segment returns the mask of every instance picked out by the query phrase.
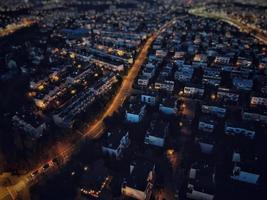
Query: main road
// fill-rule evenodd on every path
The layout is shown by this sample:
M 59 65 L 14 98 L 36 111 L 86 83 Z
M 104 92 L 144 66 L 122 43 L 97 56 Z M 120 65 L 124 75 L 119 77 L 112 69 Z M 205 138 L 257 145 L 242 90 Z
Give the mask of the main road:
M 154 41 L 159 35 L 176 22 L 176 17 L 174 19 L 168 22 L 148 37 L 148 38 L 139 53 L 128 73 L 123 79 L 122 83 L 120 87 L 114 97 L 111 101 L 107 106 L 103 113 L 97 118 L 93 124 L 88 125 L 88 128 L 83 132 L 85 133 L 80 133 L 80 137 L 72 144 L 67 146 L 63 149 L 62 149 L 58 155 L 56 155 L 48 161 L 44 163 L 40 163 L 40 167 L 31 171 L 25 175 L 20 176 L 17 180 L 16 184 L 6 187 L 0 187 L 0 200 L 17 199 L 18 194 L 26 190 L 38 180 L 39 174 L 32 176 L 32 173 L 38 171 L 38 172 L 42 171 L 42 174 L 47 173 L 42 167 L 46 164 L 49 164 L 50 168 L 56 168 L 55 164 L 52 161 L 53 159 L 61 157 L 62 158 L 69 158 L 77 148 L 82 141 L 87 138 L 90 139 L 94 139 L 98 138 L 102 135 L 104 128 L 104 124 L 103 122 L 105 118 L 112 115 L 123 103 L 132 90 L 132 86 L 136 77 L 138 74 L 144 62 L 146 61 L 149 50 L 152 45 Z

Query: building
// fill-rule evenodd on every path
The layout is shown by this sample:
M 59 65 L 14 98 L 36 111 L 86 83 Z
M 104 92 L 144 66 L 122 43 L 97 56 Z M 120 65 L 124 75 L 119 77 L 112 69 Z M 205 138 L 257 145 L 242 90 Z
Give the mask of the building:
M 138 81 L 137 82 L 138 86 L 143 87 L 148 87 L 149 82 L 150 78 L 149 77 L 144 75 L 140 75 L 139 77 L 138 75 Z
M 240 122 L 235 123 L 231 122 L 226 122 L 224 128 L 225 134 L 235 136 L 244 136 L 250 139 L 254 139 L 256 133 L 253 127 L 246 123 L 247 124 Z
M 242 155 L 241 157 L 241 153 L 237 152 L 234 151 L 233 154 L 232 158 L 233 166 L 233 172 L 231 176 L 230 176 L 232 180 L 249 184 L 256 185 L 257 185 L 260 178 L 260 175 L 255 173 L 251 171 L 252 169 L 254 167 L 250 167 L 247 165 L 251 165 L 253 162 L 253 161 L 249 161 L 249 164 L 248 164 L 244 161 L 251 159 L 245 158 Z M 254 159 L 254 163 L 256 161 L 258 160 L 254 158 Z M 258 166 L 257 164 L 254 165 Z M 248 168 L 248 170 L 245 169 Z M 249 169 L 250 171 L 248 171 Z
M 140 122 L 143 118 L 145 114 L 146 110 L 146 104 L 141 103 L 139 100 L 135 100 L 137 101 L 130 101 L 130 102 L 126 107 L 126 118 L 128 122 L 136 123 Z
M 91 199 L 106 199 L 107 191 L 108 193 L 108 188 L 111 182 L 113 177 L 109 174 L 108 170 L 104 165 L 104 161 L 102 160 L 98 160 L 96 161 L 90 165 L 90 170 L 84 172 L 80 179 L 80 189 L 81 195 Z
M 204 115 L 200 117 L 198 125 L 198 130 L 205 132 L 211 133 L 214 132 L 216 125 L 215 119 L 214 121 L 213 118 L 209 116 Z
M 202 105 L 201 108 L 202 113 L 209 114 L 210 114 L 219 118 L 224 118 L 226 113 L 226 108 L 221 107 L 213 105 Z
M 250 105 L 253 106 L 267 106 L 267 98 L 263 97 L 256 96 L 252 96 L 250 100 Z
M 153 120 L 150 122 L 150 126 L 149 128 L 146 132 L 145 136 L 144 143 L 147 144 L 159 147 L 163 147 L 165 143 L 165 140 L 169 132 L 169 123 L 167 122 L 162 121 L 158 120 Z
M 156 173 L 155 172 L 155 166 L 154 164 L 147 161 L 141 161 L 137 162 L 133 162 L 130 166 L 130 171 L 129 175 L 124 181 L 122 184 L 121 191 L 122 195 L 131 198 L 139 200 L 149 200 L 151 197 Z
M 117 79 L 115 75 L 111 72 L 97 81 L 94 85 L 85 92 L 80 95 L 78 95 L 65 105 L 63 108 L 53 115 L 53 119 L 56 125 L 60 127 L 69 128 L 71 128 L 79 115 L 83 112 L 85 112 L 88 107 L 95 101 L 96 97 L 97 97 L 106 93 L 110 90 L 113 84 L 117 82 Z
M 190 85 L 192 86 L 187 85 L 189 86 L 185 86 L 183 91 L 183 95 L 191 97 L 202 97 L 204 94 L 204 87 L 202 86 L 198 86 Z
M 230 90 L 231 89 L 225 88 L 219 88 L 217 92 L 217 99 L 222 101 L 225 102 L 235 102 L 235 103 L 239 101 L 239 94 L 235 92 Z
M 253 80 L 249 79 L 245 79 L 237 77 L 234 77 L 233 80 L 233 84 L 236 89 L 239 90 L 251 91 L 253 86 Z
M 159 77 L 157 81 L 156 80 L 154 88 L 157 90 L 159 90 L 167 92 L 173 92 L 174 90 L 174 81 L 170 80 L 166 80 L 165 78 L 161 77 Z
M 214 61 L 215 64 L 224 65 L 229 65 L 230 64 L 230 60 L 232 60 L 228 57 L 224 56 L 216 56 L 215 60 Z
M 207 67 L 207 56 L 204 54 L 196 54 L 193 59 L 193 65 L 199 67 Z
M 142 75 L 148 77 L 150 79 L 155 75 L 156 67 L 154 64 L 150 63 L 148 63 L 142 71 Z
M 102 152 L 106 155 L 110 156 L 111 157 L 115 157 L 116 159 L 120 159 L 122 156 L 125 149 L 129 147 L 130 143 L 129 135 L 128 131 L 119 129 L 119 130 L 108 131 L 105 136 L 104 140 L 102 144 Z
M 191 167 L 189 174 L 189 179 L 187 189 L 186 196 L 188 199 L 197 200 L 212 200 L 214 199 L 215 187 L 215 180 L 214 178 L 215 176 L 213 167 L 208 164 L 202 164 L 194 163 Z
M 97 66 L 102 67 L 109 70 L 116 72 L 120 72 L 124 70 L 124 65 L 120 63 L 112 62 L 110 61 L 108 62 L 103 59 L 104 60 L 93 58 L 92 59 L 91 58 L 92 62 L 96 64 Z
M 141 97 L 141 101 L 142 103 L 146 103 L 152 106 L 155 106 L 158 101 L 158 98 L 156 94 L 150 93 L 144 93 L 146 94 L 142 94 Z
M 170 115 L 176 115 L 178 110 L 177 107 L 178 107 L 177 102 L 177 98 L 175 97 L 172 97 L 168 98 L 163 98 L 162 101 L 159 106 L 159 109 L 162 113 Z
M 181 82 L 190 82 L 192 79 L 194 71 L 194 68 L 191 66 L 184 65 L 180 67 L 177 68 L 179 69 L 175 72 L 174 77 L 175 75 L 175 80 L 177 80 Z
M 202 84 L 206 84 L 215 86 L 216 87 L 220 85 L 221 81 L 221 73 L 219 69 L 217 68 L 204 68 L 204 71 L 202 80 Z
M 242 119 L 246 121 L 260 122 L 261 123 L 267 124 L 267 112 L 263 109 L 257 108 L 259 109 L 255 108 L 251 107 L 252 108 L 247 108 L 242 110 Z
M 18 128 L 21 129 L 31 137 L 34 138 L 40 138 L 43 134 L 47 127 L 46 122 L 38 117 L 34 115 L 28 113 L 24 115 L 14 115 L 12 118 L 13 125 Z

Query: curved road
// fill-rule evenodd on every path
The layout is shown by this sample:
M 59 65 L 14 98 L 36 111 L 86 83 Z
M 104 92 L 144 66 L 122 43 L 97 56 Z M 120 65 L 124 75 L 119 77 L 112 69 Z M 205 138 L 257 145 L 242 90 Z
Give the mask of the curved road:
M 53 164 L 52 159 L 61 157 L 68 159 L 77 148 L 78 144 L 86 138 L 93 139 L 100 137 L 102 134 L 104 129 L 104 125 L 103 120 L 108 116 L 110 116 L 122 105 L 126 98 L 131 92 L 133 83 L 147 57 L 148 52 L 154 41 L 159 35 L 176 22 L 176 18 L 173 19 L 162 26 L 159 30 L 155 32 L 149 37 L 141 50 L 138 55 L 133 65 L 129 71 L 127 76 L 123 80 L 121 86 L 115 96 L 105 110 L 98 119 L 94 120 L 96 122 L 89 126 L 85 133 L 80 133 L 81 137 L 73 144 L 68 146 L 58 155 L 57 155 L 49 161 L 45 163 L 42 163 L 38 169 L 35 169 L 25 175 L 19 177 L 16 184 L 8 187 L 0 187 L 0 200 L 16 199 L 18 194 L 28 188 L 37 181 L 38 175 L 34 177 L 31 176 L 32 173 L 37 170 L 41 171 L 43 166 L 49 163 L 51 169 L 57 167 Z M 42 173 L 48 173 L 47 171 Z

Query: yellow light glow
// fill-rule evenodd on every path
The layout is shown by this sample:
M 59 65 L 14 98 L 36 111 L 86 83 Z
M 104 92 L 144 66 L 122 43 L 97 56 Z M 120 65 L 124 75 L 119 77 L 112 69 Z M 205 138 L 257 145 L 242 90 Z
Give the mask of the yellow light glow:
M 128 59 L 128 63 L 131 64 L 133 64 L 133 58 L 129 58 L 131 59 Z
M 45 109 L 46 107 L 46 103 L 45 105 L 44 101 L 40 100 L 36 100 L 38 101 L 35 101 L 36 106 L 41 109 Z
M 216 99 L 216 95 L 214 94 L 212 94 L 211 97 L 212 100 L 215 100 Z
M 173 149 L 168 149 L 167 151 L 167 155 L 173 155 L 174 151 Z
M 120 56 L 122 56 L 126 53 L 125 52 L 121 50 L 117 50 L 117 54 Z
M 58 81 L 59 79 L 60 78 L 56 75 L 53 75 L 51 78 L 52 81 Z
M 28 97 L 35 97 L 36 96 L 36 92 L 28 92 Z
M 40 91 L 44 89 L 44 85 L 42 84 L 38 86 L 38 90 Z
M 72 91 L 71 89 L 71 94 L 75 94 L 76 92 L 76 90 L 74 88 Z
M 76 55 L 75 53 L 71 53 L 70 56 L 70 58 L 75 59 Z

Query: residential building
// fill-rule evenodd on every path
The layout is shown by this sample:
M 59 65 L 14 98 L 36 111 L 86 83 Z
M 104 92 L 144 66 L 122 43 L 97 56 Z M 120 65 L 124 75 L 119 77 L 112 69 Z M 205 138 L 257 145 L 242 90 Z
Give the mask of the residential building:
M 128 176 L 124 181 L 122 184 L 121 191 L 122 195 L 131 198 L 139 200 L 149 200 L 151 197 L 155 179 L 156 174 L 155 170 L 155 166 L 152 162 L 145 161 L 141 161 L 133 162 L 130 166 L 130 172 Z
M 204 94 L 204 88 L 203 86 L 187 85 L 189 86 L 185 86 L 183 92 L 184 95 L 187 96 L 193 97 L 197 96 L 198 97 L 202 97 Z
M 226 108 L 213 105 L 202 105 L 201 108 L 202 113 L 209 114 L 213 115 L 220 118 L 224 118 L 226 113 Z
M 204 164 L 194 163 L 191 167 L 189 174 L 189 179 L 187 189 L 186 196 L 188 199 L 197 200 L 213 200 L 215 196 L 214 197 L 215 191 L 215 180 L 214 178 L 215 176 L 213 167 L 208 164 Z
M 35 115 L 27 114 L 23 115 L 14 115 L 12 118 L 12 122 L 14 126 L 20 129 L 21 129 L 31 137 L 34 138 L 40 138 L 43 134 L 47 127 L 46 122 Z
M 145 93 L 141 95 L 141 101 L 142 103 L 146 103 L 150 105 L 155 106 L 158 101 L 158 98 L 156 94 L 150 93 Z
M 159 110 L 163 113 L 165 114 L 169 114 L 176 115 L 178 110 L 177 107 L 178 107 L 177 102 L 177 98 L 175 97 L 171 97 L 169 98 L 163 98 L 162 101 L 159 106 Z
M 165 143 L 165 140 L 169 132 L 169 123 L 167 122 L 161 121 L 163 120 L 159 120 L 155 119 L 157 120 L 153 120 L 150 122 L 150 126 L 149 128 L 146 132 L 145 136 L 144 143 L 147 144 L 159 147 L 163 147 Z
M 239 100 L 239 95 L 238 93 L 227 88 L 219 88 L 217 92 L 217 99 L 225 102 L 238 102 Z
M 168 92 L 173 92 L 174 90 L 174 81 L 170 80 L 163 79 L 159 77 L 157 81 L 155 82 L 155 86 L 154 86 L 156 90 L 160 90 Z
M 191 66 L 184 65 L 180 67 L 177 68 L 179 69 L 175 72 L 174 77 L 175 75 L 175 80 L 177 80 L 183 82 L 190 82 L 192 78 L 194 72 L 194 68 Z
M 115 157 L 116 159 L 120 159 L 123 155 L 124 150 L 128 148 L 130 144 L 129 134 L 128 131 L 120 129 L 116 130 L 108 131 L 105 136 L 104 140 L 102 144 L 102 152 L 106 155 L 110 156 L 111 157 Z
M 144 75 L 140 75 L 139 77 L 138 75 L 138 83 L 137 81 L 138 85 L 138 86 L 143 87 L 147 87 L 149 83 L 150 78 L 149 77 Z
M 200 117 L 198 125 L 198 130 L 205 132 L 211 133 L 215 131 L 214 130 L 216 126 L 216 122 L 212 117 L 205 115 L 204 115 L 200 116 Z
M 254 129 L 251 125 L 247 123 L 235 122 L 237 123 L 230 122 L 226 122 L 225 125 L 225 129 L 224 127 L 225 134 L 235 136 L 244 136 L 250 139 L 254 139 L 256 133 Z
M 131 101 L 128 105 L 127 103 L 126 110 L 126 118 L 128 122 L 136 123 L 140 122 L 143 118 L 145 114 L 146 110 L 146 105 L 142 103 L 137 100 L 138 101 L 132 102 Z
M 251 106 L 267 106 L 267 98 L 258 96 L 252 96 L 250 100 L 250 102 Z
M 239 90 L 251 91 L 253 86 L 253 80 L 249 79 L 245 79 L 237 77 L 234 77 L 233 80 L 233 84 L 236 89 Z

